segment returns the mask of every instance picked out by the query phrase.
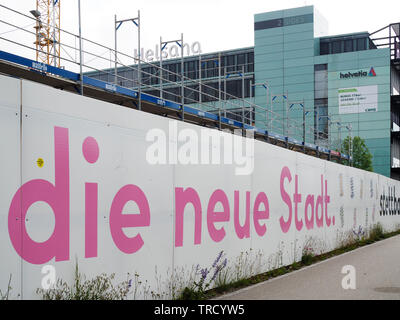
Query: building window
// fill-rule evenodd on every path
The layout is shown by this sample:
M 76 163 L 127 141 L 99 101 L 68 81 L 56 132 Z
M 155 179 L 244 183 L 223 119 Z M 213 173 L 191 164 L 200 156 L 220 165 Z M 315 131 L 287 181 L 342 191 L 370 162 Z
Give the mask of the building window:
M 232 72 L 236 71 L 235 68 L 235 56 L 233 55 L 229 55 L 228 57 L 227 55 L 226 66 L 227 66 L 226 71 L 228 72 Z
M 241 70 L 245 63 L 245 54 L 240 54 L 237 56 L 237 60 L 238 70 Z
M 366 36 L 359 36 L 352 35 L 354 36 L 347 36 L 339 38 L 338 37 L 330 38 L 325 38 L 320 40 L 320 55 L 333 54 L 337 54 L 346 52 L 350 52 L 366 50 L 368 49 L 367 46 L 368 45 L 370 49 L 376 49 L 373 44 L 371 40 Z
M 314 70 L 315 68 L 314 75 L 315 82 L 314 85 L 314 97 L 315 99 L 319 99 L 328 98 L 328 77 L 327 64 L 317 64 L 319 65 L 315 65 Z
M 333 41 L 332 44 L 332 53 L 334 54 L 341 53 L 342 51 L 342 41 Z
M 176 64 L 170 64 L 167 69 L 171 72 L 169 72 L 169 76 L 168 78 L 169 80 L 174 82 L 177 81 L 176 68 Z
M 353 40 L 351 39 L 347 40 L 345 40 L 344 43 L 344 52 L 352 52 L 353 50 Z
M 254 52 L 250 52 L 249 54 L 248 52 L 248 68 L 247 72 L 254 72 Z
M 320 45 L 320 55 L 324 55 L 329 54 L 329 43 L 327 42 L 321 42 Z
M 315 99 L 314 105 L 315 113 L 315 119 L 314 117 L 315 124 L 316 136 L 316 140 L 327 140 L 328 138 L 329 129 L 328 106 L 328 99 Z
M 359 51 L 366 50 L 366 39 L 364 38 L 360 38 L 358 39 L 357 40 L 357 50 Z

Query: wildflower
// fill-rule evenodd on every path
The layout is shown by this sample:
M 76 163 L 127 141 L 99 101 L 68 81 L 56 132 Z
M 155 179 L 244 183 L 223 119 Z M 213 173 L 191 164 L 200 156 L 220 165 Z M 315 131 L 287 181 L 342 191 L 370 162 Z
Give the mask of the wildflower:
M 200 270 L 202 280 L 204 281 L 209 273 L 209 270 L 206 268 Z
M 221 268 L 218 266 L 215 271 L 211 279 L 211 281 L 214 281 Z
M 214 262 L 212 266 L 214 269 L 221 258 L 223 254 L 223 251 L 221 251 Z

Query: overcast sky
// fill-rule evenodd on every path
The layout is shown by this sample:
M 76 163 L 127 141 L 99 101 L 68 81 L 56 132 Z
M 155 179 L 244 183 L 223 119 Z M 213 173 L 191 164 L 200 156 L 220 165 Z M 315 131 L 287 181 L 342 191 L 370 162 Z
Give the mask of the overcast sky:
M 336 34 L 365 31 L 372 32 L 394 22 L 400 22 L 400 0 L 363 1 L 355 0 L 306 0 L 282 0 L 278 1 L 264 0 L 164 0 L 81 0 L 83 25 L 82 32 L 84 37 L 101 43 L 110 47 L 114 47 L 114 13 L 120 19 L 136 17 L 139 8 L 141 12 L 142 24 L 142 46 L 146 49 L 154 49 L 155 45 L 159 43 L 160 35 L 165 40 L 178 39 L 183 32 L 185 42 L 190 44 L 196 41 L 200 42 L 203 53 L 250 46 L 254 45 L 254 14 L 271 11 L 308 5 L 314 5 L 329 23 L 329 34 Z M 78 0 L 61 0 L 61 28 L 78 33 Z M 131 54 L 136 47 L 136 31 L 133 24 L 125 23 L 118 32 L 118 46 L 121 51 Z M 2 4 L 26 13 L 35 8 L 36 0 L 0 0 Z M 11 27 L 1 26 L 0 33 L 8 30 Z M 7 51 L 7 45 L 0 41 L 2 48 Z

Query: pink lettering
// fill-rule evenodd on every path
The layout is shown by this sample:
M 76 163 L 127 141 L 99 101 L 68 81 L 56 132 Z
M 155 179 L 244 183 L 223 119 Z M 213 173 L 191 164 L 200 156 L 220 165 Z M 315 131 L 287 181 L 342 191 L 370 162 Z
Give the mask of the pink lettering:
M 260 237 L 264 236 L 267 230 L 265 224 L 261 225 L 259 224 L 259 220 L 264 219 L 269 219 L 269 206 L 268 199 L 265 193 L 262 192 L 257 195 L 254 206 L 254 224 L 256 232 Z M 263 204 L 265 209 L 264 210 L 260 210 L 260 205 Z
M 306 199 L 305 208 L 305 223 L 306 227 L 308 230 L 313 229 L 314 225 L 314 196 L 312 195 L 308 195 Z M 309 219 L 308 214 L 308 207 L 311 207 L 311 216 Z
M 246 215 L 245 222 L 243 226 L 240 225 L 239 216 L 239 191 L 235 191 L 234 194 L 234 225 L 237 236 L 241 239 L 250 237 L 250 192 L 246 192 Z
M 303 225 L 303 223 L 301 219 L 299 221 L 298 216 L 298 204 L 301 203 L 301 195 L 302 194 L 298 193 L 298 175 L 295 175 L 295 192 L 293 198 L 293 200 L 295 204 L 295 222 L 296 228 L 299 232 L 302 229 Z
M 229 203 L 228 199 L 226 195 L 221 189 L 215 191 L 211 196 L 208 204 L 207 213 L 207 225 L 208 229 L 211 239 L 217 242 L 222 241 L 226 234 L 224 227 L 222 227 L 219 229 L 215 228 L 214 224 L 217 222 L 224 222 L 229 221 L 229 211 L 230 213 Z M 216 212 L 215 207 L 218 202 L 222 204 L 223 210 L 222 212 Z
M 182 188 L 176 188 L 175 191 L 175 247 L 179 247 L 183 246 L 183 217 L 185 208 L 188 203 L 190 203 L 193 205 L 195 213 L 195 225 L 194 240 L 194 244 L 201 244 L 202 217 L 202 209 L 200 199 L 197 193 L 193 188 L 189 188 L 185 190 Z
M 318 196 L 316 202 L 316 211 L 315 216 L 316 220 L 316 224 L 318 228 L 321 228 L 323 225 L 324 212 L 323 207 L 324 194 L 323 187 L 323 175 L 321 175 L 321 195 Z M 320 207 L 321 214 L 320 216 L 318 215 L 319 209 Z
M 122 228 L 131 227 L 142 227 L 150 225 L 150 210 L 148 202 L 145 195 L 141 189 L 134 185 L 126 185 L 119 190 L 112 203 L 110 213 L 110 231 L 115 244 L 123 253 L 131 254 L 140 250 L 144 243 L 140 234 L 138 234 L 134 237 L 130 238 L 125 235 Z M 122 214 L 123 208 L 130 201 L 134 201 L 137 205 L 139 209 L 139 214 Z
M 88 258 L 97 257 L 97 244 L 98 234 L 97 236 L 98 228 L 98 187 L 97 183 L 86 183 L 85 186 L 85 257 Z
M 24 260 L 33 264 L 43 264 L 55 257 L 55 261 L 62 261 L 69 260 L 69 150 L 68 129 L 64 128 L 54 127 L 55 173 L 55 181 L 54 185 L 46 180 L 36 179 L 29 181 L 20 187 L 12 199 L 9 211 L 8 220 L 8 229 L 11 242 L 16 251 Z M 55 217 L 55 225 L 53 233 L 47 241 L 40 243 L 33 241 L 29 236 L 26 230 L 25 219 L 28 210 L 31 205 L 40 201 L 47 203 L 51 208 Z
M 328 227 L 331 225 L 331 219 L 332 218 L 328 217 L 328 203 L 330 203 L 330 196 L 328 194 L 327 184 L 327 180 L 325 180 L 325 195 L 324 199 L 325 205 L 325 215 L 326 223 Z
M 292 203 L 289 194 L 285 191 L 284 186 L 284 181 L 286 177 L 290 183 L 292 179 L 290 171 L 288 167 L 284 167 L 281 172 L 280 183 L 280 189 L 282 200 L 287 204 L 289 211 L 289 216 L 286 222 L 283 217 L 283 215 L 280 219 L 280 225 L 283 232 L 286 233 L 288 232 L 291 224 L 292 216 Z

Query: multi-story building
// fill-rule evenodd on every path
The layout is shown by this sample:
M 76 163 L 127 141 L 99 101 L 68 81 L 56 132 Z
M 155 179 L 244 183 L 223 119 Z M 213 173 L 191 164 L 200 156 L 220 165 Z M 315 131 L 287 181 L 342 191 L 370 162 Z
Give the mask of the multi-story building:
M 195 83 L 192 88 L 189 80 L 185 81 L 184 91 L 176 75 L 181 74 L 182 59 L 170 59 L 162 62 L 162 67 L 170 72 L 163 71 L 163 84 L 159 78 L 159 61 L 142 67 L 142 91 L 169 100 L 181 102 L 183 90 L 185 104 L 195 104 L 212 112 L 217 112 L 226 105 L 226 101 L 243 98 L 270 111 L 282 120 L 273 122 L 273 117 L 266 112 L 258 112 L 252 107 L 241 108 L 227 107 L 230 115 L 250 124 L 317 144 L 324 144 L 341 149 L 341 141 L 349 135 L 362 137 L 373 156 L 374 172 L 400 179 L 400 23 L 391 24 L 374 33 L 360 32 L 332 36 L 327 34 L 327 23 L 312 5 L 299 8 L 256 14 L 254 18 L 254 47 L 204 54 L 197 56 L 184 57 L 184 75 L 189 79 L 201 80 L 201 85 Z M 138 72 L 133 68 L 118 68 L 118 84 L 127 87 L 136 87 Z M 292 128 L 302 122 L 307 126 L 315 129 L 313 134 L 300 134 Z M 92 72 L 90 76 L 111 82 L 115 79 L 111 73 Z

